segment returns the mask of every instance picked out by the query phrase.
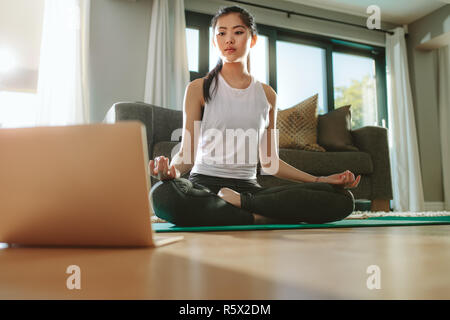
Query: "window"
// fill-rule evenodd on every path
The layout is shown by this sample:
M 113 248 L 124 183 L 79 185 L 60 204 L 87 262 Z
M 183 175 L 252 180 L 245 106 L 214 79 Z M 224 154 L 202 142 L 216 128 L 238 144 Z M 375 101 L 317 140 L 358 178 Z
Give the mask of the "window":
M 386 76 L 385 50 L 384 48 L 290 30 L 282 28 L 258 24 L 258 41 L 251 53 L 250 71 L 259 80 L 270 85 L 278 94 L 277 108 L 286 109 L 317 93 L 319 94 L 319 114 L 323 114 L 347 104 L 352 104 L 352 130 L 367 125 L 388 126 L 387 111 Z M 198 53 L 194 50 L 188 50 L 191 59 L 196 59 L 198 66 L 198 71 L 191 70 L 191 80 L 203 76 L 217 64 L 218 55 L 211 43 L 212 35 L 210 24 L 212 16 L 186 11 L 186 27 L 198 30 Z
M 186 40 L 188 56 L 188 61 L 189 71 L 198 72 L 199 72 L 199 66 L 198 62 L 199 58 L 199 30 L 197 29 L 190 28 L 186 28 Z
M 371 58 L 342 53 L 334 52 L 333 57 L 334 98 L 336 108 L 346 105 L 351 104 L 352 122 L 352 128 L 357 128 L 368 125 L 377 125 L 377 98 L 376 87 L 375 64 L 375 60 Z
M 213 32 L 212 27 L 209 27 L 209 70 L 211 70 L 215 67 L 217 63 L 219 58 L 219 54 L 217 48 L 214 47 L 213 44 L 212 40 L 213 36 Z
M 278 108 L 282 110 L 293 106 L 298 103 L 319 92 L 319 113 L 323 113 L 327 111 L 326 104 L 326 69 L 325 50 L 321 48 L 284 41 L 276 41 L 277 63 Z

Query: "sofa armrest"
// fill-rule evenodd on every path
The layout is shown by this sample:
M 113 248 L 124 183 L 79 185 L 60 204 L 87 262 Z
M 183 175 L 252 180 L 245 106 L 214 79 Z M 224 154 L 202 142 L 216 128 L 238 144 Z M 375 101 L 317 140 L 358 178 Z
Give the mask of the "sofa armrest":
M 351 131 L 354 144 L 359 150 L 370 154 L 373 164 L 373 173 L 371 177 L 372 185 L 372 199 L 385 199 L 389 200 L 392 199 L 392 188 L 390 162 L 388 140 L 388 132 L 386 128 L 374 126 L 367 126 Z
M 154 147 L 158 142 L 171 141 L 181 141 L 183 114 L 181 110 L 176 110 L 164 108 L 141 102 L 118 102 L 113 105 L 107 113 L 103 122 L 110 123 L 114 123 L 120 121 L 137 120 L 143 123 L 146 129 L 148 152 L 149 159 L 153 159 Z M 152 186 L 158 181 L 152 177 L 151 178 Z
M 155 106 L 139 102 L 117 102 L 110 108 L 105 117 L 104 122 L 109 123 L 114 123 L 120 121 L 137 120 L 144 124 L 146 130 L 148 149 L 150 160 L 153 153 L 153 147 L 155 143 L 154 139 L 153 120 L 153 107 Z
M 146 128 L 147 138 L 149 149 L 149 158 L 151 159 L 153 155 L 153 147 L 156 143 L 164 141 L 181 141 L 183 115 L 181 110 L 176 110 L 164 108 L 141 102 L 118 102 L 113 105 L 107 113 L 104 122 L 113 123 L 118 121 L 133 120 L 137 120 L 143 123 Z

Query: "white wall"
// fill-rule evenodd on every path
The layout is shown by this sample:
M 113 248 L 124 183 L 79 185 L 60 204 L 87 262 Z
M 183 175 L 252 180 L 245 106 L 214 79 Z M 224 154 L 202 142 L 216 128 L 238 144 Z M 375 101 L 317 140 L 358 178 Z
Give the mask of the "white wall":
M 436 51 L 423 51 L 416 49 L 416 46 L 423 42 L 424 39 L 430 39 L 450 31 L 450 5 L 447 5 L 412 23 L 408 26 L 409 36 L 407 40 L 409 69 L 417 129 L 420 158 L 425 201 L 430 202 L 443 202 L 443 196 L 442 165 L 441 159 L 440 138 L 439 130 L 437 90 L 437 58 Z
M 107 111 L 115 102 L 124 101 L 142 101 L 144 96 L 144 88 L 147 58 L 148 39 L 151 11 L 151 0 L 128 1 L 124 0 L 91 0 L 90 32 L 90 94 L 91 118 L 93 122 L 102 121 Z

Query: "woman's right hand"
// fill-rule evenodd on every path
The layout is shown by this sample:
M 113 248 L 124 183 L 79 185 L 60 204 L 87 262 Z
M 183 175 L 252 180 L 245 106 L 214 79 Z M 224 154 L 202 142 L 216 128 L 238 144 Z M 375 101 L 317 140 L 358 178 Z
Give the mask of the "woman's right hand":
M 169 169 L 169 160 L 167 157 L 163 156 L 159 156 L 154 159 L 155 160 L 150 160 L 149 166 L 150 168 L 150 175 L 160 180 L 169 180 L 173 179 L 177 177 L 177 171 L 173 164 Z
M 354 175 L 351 171 L 347 170 L 345 172 L 338 174 L 334 174 L 329 176 L 321 177 L 320 178 L 318 182 L 323 182 L 331 184 L 339 185 L 345 189 L 349 189 L 356 188 L 360 182 L 361 176 L 362 175 L 358 175 L 355 180 L 355 176 Z

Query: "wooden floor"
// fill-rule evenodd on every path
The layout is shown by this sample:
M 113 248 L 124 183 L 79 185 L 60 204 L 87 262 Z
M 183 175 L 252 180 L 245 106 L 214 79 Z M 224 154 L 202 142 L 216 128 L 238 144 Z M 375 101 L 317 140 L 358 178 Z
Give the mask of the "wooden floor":
M 183 241 L 155 249 L 5 248 L 0 250 L 0 299 L 227 299 L 450 299 L 450 225 L 437 226 L 313 229 L 189 233 L 176 233 L 186 237 Z M 69 290 L 66 286 L 68 275 L 65 269 L 70 265 L 79 265 L 81 272 L 81 290 Z M 380 289 L 367 289 L 367 280 L 371 275 L 366 272 L 370 265 L 377 265 L 380 269 Z

